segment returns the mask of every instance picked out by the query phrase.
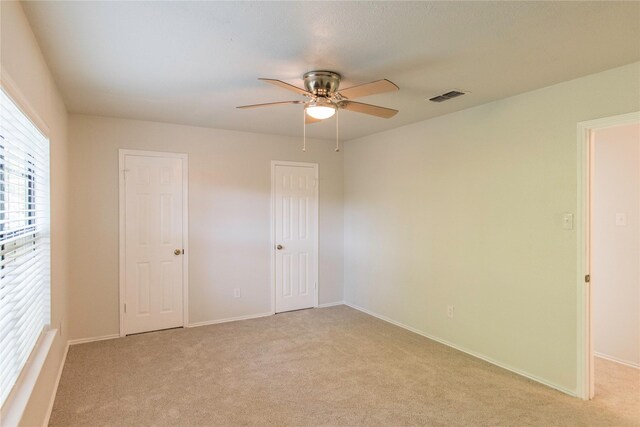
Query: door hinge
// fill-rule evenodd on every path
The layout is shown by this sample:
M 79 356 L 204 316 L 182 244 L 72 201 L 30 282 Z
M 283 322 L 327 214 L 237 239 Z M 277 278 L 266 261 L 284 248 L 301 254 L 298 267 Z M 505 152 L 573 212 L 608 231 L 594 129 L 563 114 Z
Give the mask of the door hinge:
M 124 313 L 127 313 L 127 306 L 125 302 L 124 307 Z
M 590 274 L 586 274 L 588 275 L 585 275 L 585 283 L 590 283 L 591 279 L 591 278 Z

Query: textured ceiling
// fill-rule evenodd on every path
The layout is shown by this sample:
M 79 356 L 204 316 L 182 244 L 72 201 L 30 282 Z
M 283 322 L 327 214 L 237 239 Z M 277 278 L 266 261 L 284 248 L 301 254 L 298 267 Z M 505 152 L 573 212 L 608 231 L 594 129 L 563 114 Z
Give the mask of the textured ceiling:
M 285 135 L 302 135 L 302 112 L 300 105 L 248 110 L 235 110 L 237 105 L 295 99 L 302 97 L 256 80 L 260 77 L 277 78 L 300 86 L 302 73 L 316 69 L 333 70 L 343 75 L 342 88 L 382 78 L 390 79 L 400 87 L 400 91 L 368 97 L 359 100 L 401 110 L 396 117 L 386 120 L 344 111 L 340 116 L 340 133 L 344 139 L 356 138 L 640 60 L 640 2 L 181 2 L 55 2 L 22 3 L 44 54 L 52 70 L 70 112 L 148 120 Z M 335 131 L 333 120 L 307 126 L 308 136 L 332 139 Z M 439 105 L 424 99 L 453 89 L 470 90 L 469 94 Z

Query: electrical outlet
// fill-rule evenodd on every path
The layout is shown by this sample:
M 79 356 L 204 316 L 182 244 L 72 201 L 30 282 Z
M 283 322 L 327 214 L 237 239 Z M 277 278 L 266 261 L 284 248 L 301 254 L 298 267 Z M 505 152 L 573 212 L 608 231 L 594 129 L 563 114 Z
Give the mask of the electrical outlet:
M 448 305 L 447 308 L 447 317 L 452 318 L 454 317 L 454 305 Z
M 241 296 L 241 289 L 239 288 L 234 288 L 234 298 L 240 298 Z

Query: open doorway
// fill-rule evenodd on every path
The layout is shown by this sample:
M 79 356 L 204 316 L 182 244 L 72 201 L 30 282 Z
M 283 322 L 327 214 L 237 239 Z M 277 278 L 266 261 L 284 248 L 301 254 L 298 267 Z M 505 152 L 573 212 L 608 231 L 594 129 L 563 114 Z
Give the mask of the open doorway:
M 631 395 L 640 396 L 640 229 L 638 221 L 640 214 L 640 123 L 631 123 L 594 130 L 592 139 L 591 202 L 591 248 L 592 322 L 594 377 L 593 397 L 597 398 L 622 400 Z
M 579 124 L 579 146 L 581 177 L 580 223 L 583 229 L 579 235 L 581 253 L 578 270 L 584 275 L 579 292 L 582 305 L 582 346 L 578 349 L 580 360 L 579 384 L 582 398 L 622 403 L 625 407 L 640 408 L 640 114 L 634 113 Z

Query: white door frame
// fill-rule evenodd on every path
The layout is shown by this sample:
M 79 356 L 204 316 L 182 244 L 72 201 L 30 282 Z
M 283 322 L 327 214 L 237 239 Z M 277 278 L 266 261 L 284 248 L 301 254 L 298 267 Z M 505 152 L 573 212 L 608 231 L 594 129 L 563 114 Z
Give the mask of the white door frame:
M 592 312 L 591 284 L 585 282 L 585 276 L 590 274 L 591 262 L 591 237 L 590 230 L 592 173 L 594 160 L 592 154 L 593 132 L 600 129 L 640 122 L 640 111 L 582 122 L 578 123 L 577 170 L 577 246 L 578 250 L 577 259 L 577 334 L 577 368 L 577 395 L 586 401 L 594 397 L 594 355 L 591 320 Z
M 189 254 L 188 233 L 188 154 L 182 153 L 160 152 L 123 149 L 119 149 L 119 252 L 119 333 L 122 338 L 126 335 L 124 325 L 124 305 L 126 296 L 125 287 L 125 264 L 126 260 L 125 241 L 125 182 L 124 178 L 125 160 L 125 156 L 133 156 L 156 157 L 182 159 L 183 204 L 183 245 L 184 253 L 182 258 L 183 262 L 183 319 L 182 326 L 187 327 L 189 318 L 188 313 L 188 258 Z
M 288 161 L 271 161 L 271 227 L 270 249 L 271 257 L 271 314 L 276 314 L 276 268 L 275 264 L 276 260 L 274 247 L 276 246 L 275 233 L 275 174 L 276 166 L 287 166 L 310 167 L 314 169 L 316 182 L 314 196 L 316 201 L 315 208 L 313 213 L 315 225 L 315 240 L 314 245 L 316 269 L 313 279 L 315 284 L 314 308 L 318 307 L 320 285 L 318 280 L 319 272 L 319 225 L 318 221 L 319 201 L 319 172 L 317 163 L 298 162 Z

